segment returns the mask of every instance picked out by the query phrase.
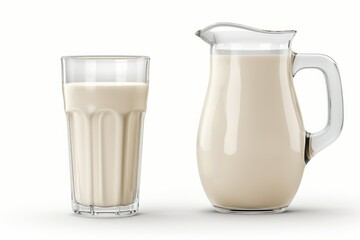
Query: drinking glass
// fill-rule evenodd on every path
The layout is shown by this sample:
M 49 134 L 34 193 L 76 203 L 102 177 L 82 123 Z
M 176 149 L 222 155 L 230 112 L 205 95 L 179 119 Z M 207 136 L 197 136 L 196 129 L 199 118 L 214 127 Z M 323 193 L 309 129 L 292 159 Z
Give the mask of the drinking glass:
M 71 183 L 71 195 L 73 211 L 78 214 L 117 216 L 131 216 L 138 212 L 142 138 L 144 117 L 147 103 L 148 83 L 149 57 L 143 56 L 67 56 L 62 58 L 62 70 L 64 105 L 67 119 L 69 143 Z

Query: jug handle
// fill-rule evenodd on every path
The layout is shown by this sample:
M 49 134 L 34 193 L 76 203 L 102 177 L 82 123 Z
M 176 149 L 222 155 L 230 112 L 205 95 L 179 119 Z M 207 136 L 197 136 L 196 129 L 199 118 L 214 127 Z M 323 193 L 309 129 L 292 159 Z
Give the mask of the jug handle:
M 314 133 L 306 133 L 305 162 L 307 163 L 313 156 L 325 148 L 337 139 L 341 132 L 343 125 L 344 118 L 343 113 L 343 99 L 341 82 L 339 70 L 334 60 L 328 56 L 320 54 L 295 54 L 293 65 L 293 77 L 300 70 L 308 68 L 314 68 L 322 71 L 326 80 L 328 103 L 328 119 L 325 128 L 318 132 Z

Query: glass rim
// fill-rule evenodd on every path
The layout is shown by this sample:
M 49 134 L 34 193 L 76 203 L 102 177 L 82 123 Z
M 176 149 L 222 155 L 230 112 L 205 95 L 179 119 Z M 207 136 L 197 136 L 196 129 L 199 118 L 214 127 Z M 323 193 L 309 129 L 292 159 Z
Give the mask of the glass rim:
M 150 60 L 150 57 L 146 56 L 134 55 L 75 55 L 73 56 L 62 56 L 61 59 L 64 60 L 94 60 L 98 61 L 105 60 L 143 60 L 147 61 Z

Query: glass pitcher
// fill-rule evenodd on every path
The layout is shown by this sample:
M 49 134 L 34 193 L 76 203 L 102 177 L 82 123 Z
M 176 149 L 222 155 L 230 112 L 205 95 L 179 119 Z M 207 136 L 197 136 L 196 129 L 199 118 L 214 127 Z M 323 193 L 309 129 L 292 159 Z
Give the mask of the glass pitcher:
M 197 146 L 197 155 L 199 172 L 202 184 L 207 196 L 215 209 L 221 212 L 284 212 L 296 193 L 300 183 L 305 165 L 317 153 L 337 139 L 343 126 L 343 106 L 341 82 L 339 72 L 335 63 L 330 57 L 319 54 L 298 54 L 291 51 L 291 43 L 296 31 L 266 31 L 231 23 L 216 23 L 196 32 L 198 36 L 211 46 L 211 65 L 210 80 L 199 126 Z M 293 84 L 293 77 L 300 69 L 315 68 L 322 71 L 326 80 L 328 97 L 328 122 L 324 129 L 316 133 L 309 133 L 305 131 Z

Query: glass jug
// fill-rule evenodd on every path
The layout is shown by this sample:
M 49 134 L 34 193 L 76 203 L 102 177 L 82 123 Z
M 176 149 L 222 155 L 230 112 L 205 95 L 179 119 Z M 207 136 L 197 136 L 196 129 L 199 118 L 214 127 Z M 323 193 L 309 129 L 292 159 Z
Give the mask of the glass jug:
M 291 51 L 291 43 L 296 31 L 266 31 L 231 23 L 216 23 L 196 32 L 197 35 L 211 46 L 211 65 L 210 80 L 199 126 L 197 146 L 197 155 L 199 172 L 202 184 L 207 196 L 215 209 L 221 212 L 284 212 L 296 193 L 300 183 L 306 163 L 317 153 L 333 142 L 340 134 L 343 124 L 343 106 L 341 82 L 339 72 L 335 63 L 330 57 L 319 54 L 298 54 Z M 300 69 L 315 68 L 322 71 L 326 80 L 328 97 L 328 123 L 322 131 L 315 133 L 309 133 L 305 131 L 293 84 L 293 77 Z

